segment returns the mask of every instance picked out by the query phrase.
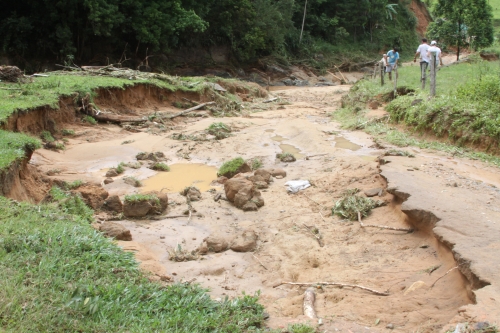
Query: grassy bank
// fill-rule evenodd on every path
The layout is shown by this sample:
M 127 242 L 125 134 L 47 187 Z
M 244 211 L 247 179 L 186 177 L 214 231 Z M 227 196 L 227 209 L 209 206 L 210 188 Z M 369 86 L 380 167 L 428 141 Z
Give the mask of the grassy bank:
M 16 202 L 0 197 L 0 329 L 12 332 L 200 332 L 258 332 L 262 319 L 263 308 L 257 302 L 257 296 L 243 296 L 233 300 L 213 301 L 201 287 L 184 284 L 165 286 L 149 281 L 139 269 L 132 255 L 124 252 L 110 240 L 103 237 L 91 227 L 86 219 L 74 214 L 63 213 L 56 204 L 37 206 Z
M 437 75 L 437 95 L 430 100 L 428 90 L 422 91 L 419 79 L 420 75 L 418 66 L 400 67 L 398 87 L 405 87 L 399 91 L 407 94 L 390 101 L 393 87 L 390 82 L 381 88 L 379 80 L 361 80 L 343 100 L 344 109 L 334 115 L 338 119 L 348 128 L 363 128 L 375 135 L 381 135 L 390 142 L 401 146 L 410 145 L 447 151 L 489 161 L 500 166 L 500 159 L 492 154 L 500 153 L 500 62 L 488 62 L 472 57 L 474 61 L 441 68 Z M 405 126 L 397 129 L 384 123 L 369 121 L 365 116 L 368 102 L 373 101 L 389 102 L 386 107 L 392 123 L 398 123 Z M 430 136 L 439 140 L 423 139 Z
M 26 154 L 26 151 L 33 151 L 41 146 L 39 140 L 23 134 L 4 131 L 0 130 L 0 171 L 6 168 L 16 161 L 25 158 Z

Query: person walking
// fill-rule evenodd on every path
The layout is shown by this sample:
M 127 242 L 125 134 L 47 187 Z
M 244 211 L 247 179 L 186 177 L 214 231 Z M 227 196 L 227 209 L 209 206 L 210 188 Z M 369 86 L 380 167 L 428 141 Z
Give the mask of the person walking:
M 394 46 L 394 48 L 387 52 L 387 62 L 386 71 L 389 75 L 389 79 L 392 80 L 392 72 L 397 66 L 399 58 L 398 48 Z
M 439 65 L 443 66 L 442 55 L 441 49 L 437 46 L 437 42 L 432 40 L 431 45 L 428 49 L 427 54 L 428 59 L 429 57 L 429 63 L 431 58 L 431 53 L 436 52 L 436 59 L 435 57 L 436 64 L 435 62 L 436 67 Z
M 427 40 L 426 38 L 422 38 L 422 44 L 420 44 L 416 51 L 414 59 L 414 62 L 416 62 L 417 56 L 420 56 L 421 79 L 421 83 L 422 82 L 426 80 L 426 73 L 428 66 L 430 62 L 430 59 L 428 55 L 428 50 L 430 46 L 428 45 Z

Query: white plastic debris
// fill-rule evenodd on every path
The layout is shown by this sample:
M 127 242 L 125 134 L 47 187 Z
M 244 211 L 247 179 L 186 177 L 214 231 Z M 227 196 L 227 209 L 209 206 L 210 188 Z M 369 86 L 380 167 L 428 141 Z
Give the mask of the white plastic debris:
M 311 186 L 310 182 L 306 180 L 293 180 L 285 183 L 285 186 L 287 186 L 287 191 L 291 193 L 296 193 L 301 190 L 303 190 Z

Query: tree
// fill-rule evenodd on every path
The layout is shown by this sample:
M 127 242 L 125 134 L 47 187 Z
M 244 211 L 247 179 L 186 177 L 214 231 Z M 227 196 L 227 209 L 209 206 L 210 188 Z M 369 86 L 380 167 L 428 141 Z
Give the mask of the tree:
M 459 60 L 461 47 L 472 44 L 475 49 L 488 46 L 492 44 L 493 40 L 492 9 L 487 0 L 438 0 L 434 12 L 435 16 L 439 17 L 435 22 L 430 25 L 428 31 L 429 37 L 442 40 L 457 47 L 457 60 Z

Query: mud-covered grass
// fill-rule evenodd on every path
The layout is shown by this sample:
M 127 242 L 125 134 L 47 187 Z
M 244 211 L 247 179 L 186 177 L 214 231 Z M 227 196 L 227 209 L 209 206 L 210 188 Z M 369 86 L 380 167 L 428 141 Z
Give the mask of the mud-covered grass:
M 428 90 L 421 91 L 419 79 L 419 67 L 400 67 L 399 85 L 399 91 L 406 93 L 392 100 L 391 92 L 393 88 L 391 84 L 381 87 L 378 80 L 363 80 L 353 87 L 350 93 L 344 97 L 342 103 L 343 109 L 335 113 L 335 117 L 343 122 L 344 126 L 348 128 L 364 129 L 373 134 L 383 134 L 389 142 L 402 146 L 414 145 L 424 148 L 431 148 L 447 151 L 453 150 L 458 154 L 466 154 L 470 157 L 491 161 L 498 165 L 498 158 L 487 153 L 498 154 L 500 150 L 500 68 L 499 62 L 486 62 L 476 59 L 470 63 L 464 63 L 442 68 L 438 73 L 438 89 L 436 97 L 430 99 Z M 373 100 L 390 103 L 386 106 L 391 122 L 405 125 L 403 129 L 396 129 L 383 122 L 378 123 L 365 118 L 367 104 Z M 422 140 L 423 136 L 438 138 L 439 143 L 432 140 Z
M 10 166 L 15 161 L 23 159 L 26 155 L 26 151 L 33 151 L 41 147 L 40 140 L 20 133 L 9 132 L 0 130 L 0 170 L 4 169 Z
M 244 296 L 230 300 L 215 301 L 202 289 L 196 285 L 178 284 L 167 286 L 152 282 L 139 269 L 131 253 L 125 253 L 112 241 L 103 237 L 89 225 L 88 221 L 80 216 L 64 212 L 52 205 L 34 205 L 19 203 L 0 197 L 0 330 L 12 332 L 157 332 L 258 332 L 263 318 L 263 307 L 257 303 L 257 296 Z

